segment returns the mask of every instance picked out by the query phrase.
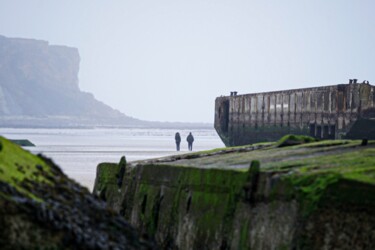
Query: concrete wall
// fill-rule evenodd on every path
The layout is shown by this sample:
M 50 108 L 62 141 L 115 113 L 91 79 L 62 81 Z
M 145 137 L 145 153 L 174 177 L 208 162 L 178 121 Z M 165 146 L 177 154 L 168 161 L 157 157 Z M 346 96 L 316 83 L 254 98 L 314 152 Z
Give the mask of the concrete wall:
M 101 164 L 97 177 L 94 192 L 107 201 L 108 206 L 118 212 L 142 233 L 146 233 L 155 239 L 162 249 L 188 250 L 193 249 L 301 249 L 372 249 L 375 237 L 374 194 L 374 185 L 357 182 L 339 181 L 332 185 L 325 184 L 328 175 L 319 175 L 320 180 L 310 178 L 311 184 L 302 190 L 315 190 L 315 184 L 319 183 L 319 190 L 324 196 L 311 195 L 315 200 L 309 203 L 310 196 L 298 196 L 302 188 L 295 183 L 301 183 L 287 171 L 275 172 L 240 171 L 217 169 L 201 169 L 193 167 L 170 166 L 157 164 L 141 165 L 129 169 L 124 176 L 123 184 L 120 188 L 117 183 L 118 174 L 113 170 L 120 169 L 112 164 Z M 314 210 L 312 204 L 319 204 Z
M 311 135 L 317 138 L 328 139 L 340 138 L 345 136 L 357 120 L 362 117 L 362 113 L 374 109 L 375 98 L 374 91 L 375 87 L 368 84 L 342 84 L 338 85 L 262 93 L 226 96 L 217 98 L 215 104 L 215 128 L 227 146 L 240 145 L 264 141 L 273 141 L 288 133 Z

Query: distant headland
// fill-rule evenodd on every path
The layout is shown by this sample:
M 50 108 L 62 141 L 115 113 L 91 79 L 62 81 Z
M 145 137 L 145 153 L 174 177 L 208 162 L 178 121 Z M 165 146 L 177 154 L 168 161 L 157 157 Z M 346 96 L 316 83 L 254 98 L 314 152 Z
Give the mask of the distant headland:
M 51 127 L 55 128 L 106 127 L 162 127 L 204 128 L 213 127 L 213 124 L 195 123 L 161 122 L 143 121 L 126 115 L 97 100 L 91 93 L 80 91 L 78 77 L 80 58 L 78 49 L 65 46 L 50 45 L 47 41 L 17 38 L 8 38 L 0 35 L 0 127 Z

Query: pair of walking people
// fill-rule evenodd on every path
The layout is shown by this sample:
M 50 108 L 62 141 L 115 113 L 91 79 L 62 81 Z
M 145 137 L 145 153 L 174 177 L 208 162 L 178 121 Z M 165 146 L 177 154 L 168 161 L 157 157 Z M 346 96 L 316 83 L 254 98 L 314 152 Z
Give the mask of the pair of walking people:
M 194 138 L 191 132 L 190 132 L 186 139 L 188 143 L 188 147 L 189 151 L 192 151 L 193 144 L 194 140 Z M 178 131 L 175 135 L 176 149 L 177 151 L 181 151 L 180 150 L 181 137 Z

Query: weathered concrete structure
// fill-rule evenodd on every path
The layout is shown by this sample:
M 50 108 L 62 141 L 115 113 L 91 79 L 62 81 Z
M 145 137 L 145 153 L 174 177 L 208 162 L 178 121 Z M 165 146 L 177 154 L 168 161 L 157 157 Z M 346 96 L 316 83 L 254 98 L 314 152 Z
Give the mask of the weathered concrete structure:
M 270 250 L 293 249 L 297 250 L 330 249 L 352 250 L 357 249 L 374 250 L 375 233 L 375 141 L 369 141 L 364 147 L 361 140 L 331 140 L 316 142 L 302 143 L 311 139 L 304 136 L 288 136 L 277 142 L 213 150 L 128 163 L 124 175 L 121 170 L 125 161 L 121 159 L 119 164 L 113 163 L 102 163 L 98 165 L 94 193 L 106 201 L 108 206 L 119 213 L 142 233 L 146 233 L 155 239 L 161 249 L 186 250 L 196 249 L 203 250 Z M 287 141 L 297 141 L 300 145 L 287 146 Z
M 308 135 L 322 139 L 335 139 L 339 138 L 358 139 L 375 139 L 375 87 L 369 84 L 369 82 L 357 83 L 357 79 L 351 79 L 348 84 L 343 84 L 320 87 L 240 95 L 232 91 L 230 96 L 224 96 L 216 98 L 215 105 L 215 128 L 226 146 L 242 145 L 266 141 L 274 141 L 286 134 L 295 134 Z

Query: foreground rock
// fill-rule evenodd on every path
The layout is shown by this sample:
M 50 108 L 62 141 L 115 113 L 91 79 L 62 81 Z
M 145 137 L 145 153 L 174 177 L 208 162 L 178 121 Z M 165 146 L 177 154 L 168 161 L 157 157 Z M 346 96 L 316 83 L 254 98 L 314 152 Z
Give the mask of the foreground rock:
M 41 156 L 33 155 L 7 140 L 0 137 L 0 249 L 150 249 L 155 248 L 153 244 L 141 238 L 131 226 L 113 210 L 108 208 L 105 203 L 92 196 L 87 189 L 82 187 L 63 174 L 60 169 L 49 160 Z
M 154 236 L 159 244 L 166 249 L 373 249 L 375 238 L 375 142 L 349 141 L 350 140 L 314 142 L 308 139 L 291 137 L 282 139 L 279 143 L 260 144 L 195 153 L 127 164 L 125 173 L 121 179 L 120 171 L 123 165 L 104 163 L 99 165 L 94 192 L 107 202 L 114 210 L 118 211 L 135 227 Z

